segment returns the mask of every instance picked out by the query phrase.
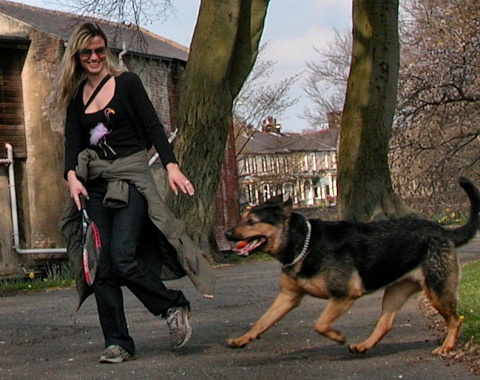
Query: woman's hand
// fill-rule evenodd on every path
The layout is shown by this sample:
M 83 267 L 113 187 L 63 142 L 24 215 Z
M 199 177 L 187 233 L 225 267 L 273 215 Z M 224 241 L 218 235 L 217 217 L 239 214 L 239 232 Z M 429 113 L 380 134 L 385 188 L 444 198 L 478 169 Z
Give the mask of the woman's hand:
M 178 164 L 174 163 L 169 163 L 166 167 L 168 175 L 168 179 L 169 185 L 173 192 L 178 195 L 179 188 L 183 193 L 188 194 L 191 196 L 194 195 L 195 191 L 193 184 L 187 178 L 180 170 Z
M 83 194 L 88 200 L 88 195 L 87 191 L 80 180 L 79 181 L 76 175 L 76 171 L 70 170 L 67 174 L 67 178 L 70 196 L 75 202 L 76 205 L 78 210 L 81 210 L 81 203 L 79 197 L 80 194 Z

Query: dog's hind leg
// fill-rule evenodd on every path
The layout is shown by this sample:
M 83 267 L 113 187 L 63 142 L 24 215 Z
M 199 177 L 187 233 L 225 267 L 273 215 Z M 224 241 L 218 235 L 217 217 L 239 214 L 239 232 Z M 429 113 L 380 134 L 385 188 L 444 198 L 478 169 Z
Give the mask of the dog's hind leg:
M 421 290 L 421 286 L 417 281 L 405 280 L 404 281 L 393 284 L 386 288 L 384 294 L 382 306 L 382 312 L 380 317 L 373 332 L 364 342 L 357 344 L 349 344 L 349 351 L 352 353 L 359 353 L 363 354 L 368 350 L 375 346 L 392 328 L 397 312 L 409 298 L 413 294 Z
M 456 311 L 456 299 L 447 297 L 443 294 L 440 298 L 437 294 L 426 292 L 427 296 L 431 303 L 440 314 L 445 319 L 447 327 L 447 335 L 442 345 L 431 352 L 432 354 L 439 355 L 447 353 L 453 350 L 456 344 L 459 332 L 462 322 Z
M 449 253 L 445 250 L 439 255 L 439 259 L 436 260 L 436 268 L 431 265 L 426 269 L 426 284 L 425 293 L 432 305 L 446 321 L 447 329 L 447 336 L 441 346 L 432 351 L 432 354 L 439 355 L 447 353 L 454 349 L 462 322 L 457 312 L 459 277 L 459 268 L 455 250 L 451 244 Z
M 238 338 L 232 338 L 227 341 L 228 346 L 232 348 L 244 348 L 247 344 L 256 339 L 259 339 L 261 335 L 281 319 L 290 311 L 299 305 L 304 294 L 295 292 L 282 288 L 279 294 L 265 314 L 258 320 L 246 334 Z
M 345 337 L 338 331 L 331 328 L 332 325 L 351 308 L 355 301 L 355 299 L 351 298 L 337 299 L 331 298 L 328 302 L 325 309 L 320 317 L 315 324 L 315 330 L 320 334 L 340 344 L 345 344 Z

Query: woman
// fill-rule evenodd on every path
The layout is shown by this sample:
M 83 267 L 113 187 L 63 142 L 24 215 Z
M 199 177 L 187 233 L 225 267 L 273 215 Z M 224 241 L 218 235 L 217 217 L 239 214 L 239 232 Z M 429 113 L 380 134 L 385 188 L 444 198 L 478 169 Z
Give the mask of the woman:
M 190 244 L 186 235 L 174 236 L 176 231 L 168 231 L 170 225 L 178 225 L 160 199 L 147 163 L 147 150 L 151 144 L 155 147 L 167 172 L 169 185 L 176 195 L 180 191 L 191 196 L 196 192 L 193 185 L 180 170 L 161 123 L 138 76 L 119 67 L 115 58 L 108 47 L 106 35 L 98 25 L 87 22 L 76 29 L 68 43 L 62 62 L 55 98 L 59 108 L 67 111 L 65 135 L 65 177 L 68 182 L 71 206 L 77 214 L 81 207 L 79 196 L 87 197 L 87 211 L 92 220 L 99 226 L 102 243 L 98 273 L 93 287 L 101 326 L 105 341 L 105 350 L 100 357 L 100 362 L 117 363 L 135 358 L 135 344 L 129 334 L 123 306 L 122 285 L 126 285 L 153 315 L 165 318 L 170 329 L 171 344 L 173 348 L 182 347 L 189 339 L 191 335 L 189 302 L 181 291 L 167 289 L 152 268 L 136 255 L 147 216 L 162 214 L 154 221 L 177 251 L 178 256 L 188 249 L 184 244 Z M 203 277 L 211 282 L 206 288 L 213 290 L 213 282 L 208 279 L 211 275 L 209 266 L 202 264 Z M 66 223 L 60 224 L 68 242 L 72 230 L 65 229 Z M 184 267 L 187 260 L 181 256 L 180 261 Z M 117 197 L 110 195 L 115 186 Z

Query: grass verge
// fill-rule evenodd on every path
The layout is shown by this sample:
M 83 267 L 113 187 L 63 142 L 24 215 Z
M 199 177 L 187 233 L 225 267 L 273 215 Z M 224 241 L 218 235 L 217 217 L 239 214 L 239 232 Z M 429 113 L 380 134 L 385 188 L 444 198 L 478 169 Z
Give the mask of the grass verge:
M 0 297 L 10 296 L 26 292 L 42 291 L 50 289 L 70 287 L 75 284 L 75 276 L 71 267 L 67 263 L 58 265 L 58 264 L 49 265 L 41 276 L 32 273 L 24 278 L 5 280 L 0 281 Z
M 478 291 L 480 284 L 480 261 L 476 261 L 462 266 L 461 270 L 462 276 L 460 284 L 459 294 L 460 298 L 458 308 L 458 313 L 463 319 L 463 321 L 456 347 L 452 352 L 444 355 L 444 359 L 451 359 L 457 362 L 463 362 L 469 367 L 470 371 L 476 375 L 480 375 L 480 303 L 478 297 Z M 428 318 L 430 322 L 430 328 L 445 333 L 445 322 L 434 308 L 430 304 L 423 292 L 419 299 L 419 304 L 422 311 Z M 444 336 L 438 339 L 440 344 Z
M 460 336 L 460 341 L 464 343 L 470 341 L 472 341 L 479 344 L 480 334 L 480 296 L 479 292 L 480 288 L 480 261 L 468 264 L 462 267 L 462 276 L 460 286 L 460 298 L 458 312 L 464 318 Z

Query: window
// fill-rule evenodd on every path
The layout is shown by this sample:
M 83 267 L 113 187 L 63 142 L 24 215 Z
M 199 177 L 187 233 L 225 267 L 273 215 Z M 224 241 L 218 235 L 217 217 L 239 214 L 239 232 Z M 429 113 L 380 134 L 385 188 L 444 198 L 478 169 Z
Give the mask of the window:
M 266 185 L 262 186 L 262 202 L 263 202 L 267 201 L 270 197 L 270 186 L 268 184 L 264 184 Z
M 279 161 L 278 157 L 274 156 L 271 156 L 273 173 L 278 174 L 280 173 L 279 168 Z
M 268 167 L 267 158 L 264 156 L 261 157 L 262 172 L 266 173 L 268 171 Z
M 311 165 L 310 167 L 313 172 L 315 172 L 317 171 L 316 158 L 316 154 L 314 153 L 310 153 L 310 157 Z
M 306 201 L 307 205 L 313 205 L 314 203 L 314 195 L 313 188 L 312 184 L 310 180 L 306 181 L 305 180 L 304 187 L 305 194 L 304 192 L 304 197 Z
M 250 160 L 249 158 L 245 158 L 243 161 L 244 167 L 244 173 L 241 173 L 247 175 L 251 174 L 251 172 L 249 160 Z
M 16 158 L 23 158 L 27 157 L 27 152 L 24 113 L 23 94 L 22 82 L 21 78 L 24 62 L 27 55 L 28 46 L 21 44 L 22 46 L 0 47 L 0 109 L 0 147 L 2 150 L 7 142 L 13 147 L 13 153 Z
M 246 196 L 248 204 L 252 205 L 255 204 L 256 204 L 256 198 L 254 189 L 252 184 L 248 184 L 246 187 Z
M 289 162 L 287 158 L 288 157 L 283 157 L 282 162 L 283 160 L 283 171 L 284 173 L 288 173 L 289 171 Z
M 308 171 L 309 167 L 308 159 L 308 155 L 304 155 L 303 158 L 303 171 L 306 172 Z
M 282 186 L 282 190 L 283 194 L 287 197 L 292 197 L 293 195 L 293 187 L 291 183 L 284 183 Z

